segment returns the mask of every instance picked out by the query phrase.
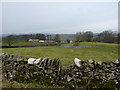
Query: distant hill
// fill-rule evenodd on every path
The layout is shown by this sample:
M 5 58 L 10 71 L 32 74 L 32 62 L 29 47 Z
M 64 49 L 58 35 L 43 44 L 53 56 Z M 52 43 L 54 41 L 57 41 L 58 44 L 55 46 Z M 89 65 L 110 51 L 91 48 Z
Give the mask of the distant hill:
M 0 34 L 0 37 L 5 37 L 9 35 L 10 34 Z

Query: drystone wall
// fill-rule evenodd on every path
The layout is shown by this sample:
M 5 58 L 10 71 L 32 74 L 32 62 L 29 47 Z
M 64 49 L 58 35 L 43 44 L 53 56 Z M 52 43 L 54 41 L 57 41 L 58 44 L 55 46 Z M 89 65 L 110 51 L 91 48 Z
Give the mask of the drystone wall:
M 11 55 L 7 54 L 5 54 L 1 56 L 2 62 L 2 70 L 3 76 L 10 80 L 18 81 L 19 82 L 24 83 L 33 82 L 35 81 L 41 84 L 51 84 L 55 82 L 60 78 L 56 77 L 59 76 L 60 72 L 60 66 L 59 59 L 56 59 L 44 58 L 44 62 L 42 57 L 41 60 L 38 64 L 32 65 L 28 64 L 27 60 L 26 62 L 27 59 L 24 59 L 18 56 Z
M 85 61 L 81 61 L 80 63 L 80 67 L 79 67 L 74 64 L 73 64 L 67 69 L 62 69 L 60 64 L 60 60 L 55 58 L 51 59 L 52 58 L 41 58 L 41 59 L 38 64 L 32 64 L 34 65 L 28 64 L 27 59 L 23 59 L 22 57 L 8 54 L 3 54 L 0 57 L 1 62 L 2 60 L 2 72 L 4 77 L 11 81 L 16 81 L 22 83 L 36 82 L 43 85 L 50 85 L 55 86 L 53 85 L 58 85 L 62 87 L 73 88 L 85 87 L 86 88 L 119 88 L 120 86 L 120 63 L 119 59 L 118 62 L 96 62 L 95 60 Z

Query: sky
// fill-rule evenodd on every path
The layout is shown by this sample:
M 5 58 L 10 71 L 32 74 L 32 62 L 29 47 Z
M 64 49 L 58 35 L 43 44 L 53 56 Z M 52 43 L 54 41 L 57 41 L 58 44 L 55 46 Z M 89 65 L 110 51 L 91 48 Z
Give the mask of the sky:
M 2 30 L 2 34 L 25 33 L 42 33 L 65 34 L 75 34 L 76 32 L 87 31 L 92 31 L 96 33 L 101 32 L 105 30 L 110 30 L 117 31 L 118 29 L 118 3 L 116 2 L 3 2 L 2 5 L 2 22 L 1 21 L 0 24 L 2 23 Z

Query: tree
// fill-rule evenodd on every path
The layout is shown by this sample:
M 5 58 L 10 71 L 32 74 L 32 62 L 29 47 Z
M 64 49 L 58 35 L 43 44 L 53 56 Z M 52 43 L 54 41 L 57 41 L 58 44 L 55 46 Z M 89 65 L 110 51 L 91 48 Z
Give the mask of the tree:
M 58 35 L 57 33 L 54 38 L 54 41 L 58 43 L 60 43 L 61 42 L 60 37 L 59 33 Z
M 75 42 L 79 42 L 83 41 L 83 32 L 80 32 L 76 33 L 74 37 L 75 41 Z
M 83 41 L 83 32 L 77 32 L 74 36 L 74 40 L 75 38 L 73 46 L 79 46 L 81 44 L 79 43 Z
M 16 41 L 15 36 L 14 35 L 11 35 L 7 36 L 3 38 L 3 42 L 4 42 L 10 46 L 12 46 Z
M 43 34 L 36 34 L 35 36 L 35 40 L 36 39 L 46 40 L 46 36 Z
M 109 29 L 108 31 L 103 31 L 102 33 L 98 34 L 99 37 L 101 42 L 109 43 L 113 43 L 114 41 L 114 36 L 113 31 L 112 33 Z
M 48 40 L 52 40 L 52 35 L 47 35 L 46 38 Z
M 87 42 L 93 41 L 92 40 L 93 36 L 93 32 L 89 31 L 88 31 L 84 33 L 83 34 L 83 40 Z

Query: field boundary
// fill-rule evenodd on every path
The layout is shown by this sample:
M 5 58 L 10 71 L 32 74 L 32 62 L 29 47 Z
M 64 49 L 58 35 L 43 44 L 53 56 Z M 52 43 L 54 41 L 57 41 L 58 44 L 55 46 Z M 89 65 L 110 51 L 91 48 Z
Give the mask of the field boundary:
M 16 48 L 29 47 L 37 47 L 50 46 L 58 46 L 58 44 L 47 44 L 45 45 L 34 45 L 26 46 L 28 45 L 22 46 L 0 46 L 0 48 Z

